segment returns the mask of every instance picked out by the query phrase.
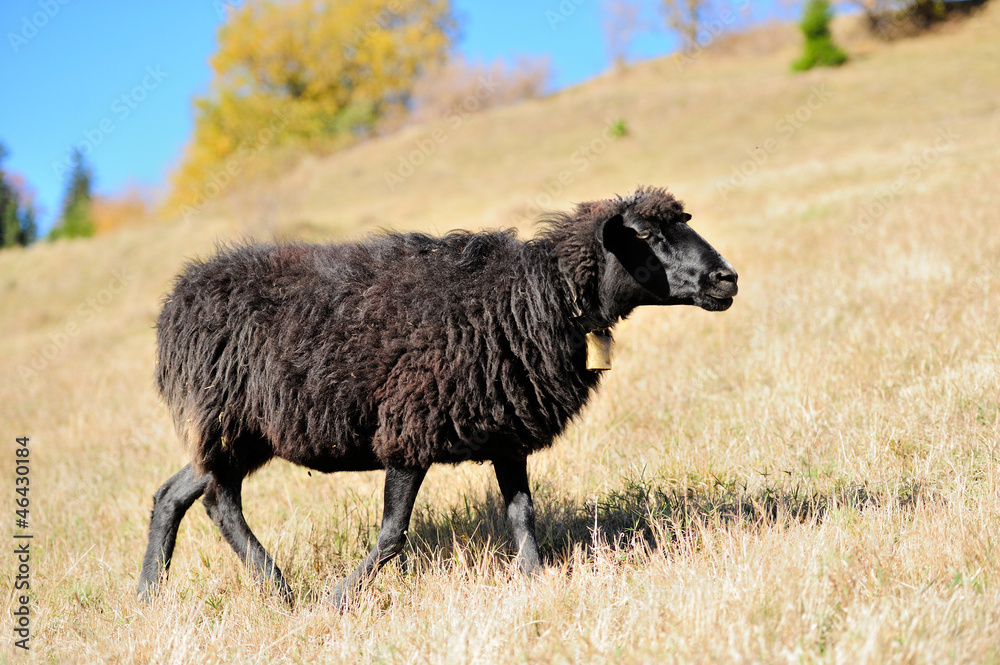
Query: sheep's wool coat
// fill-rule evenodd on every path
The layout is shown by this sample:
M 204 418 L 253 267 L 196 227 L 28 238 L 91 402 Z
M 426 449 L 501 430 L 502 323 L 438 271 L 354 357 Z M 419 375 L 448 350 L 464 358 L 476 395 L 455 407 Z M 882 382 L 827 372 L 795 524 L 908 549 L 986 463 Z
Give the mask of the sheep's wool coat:
M 539 236 L 524 242 L 512 231 L 449 234 L 442 237 L 389 233 L 351 244 L 256 244 L 224 249 L 209 261 L 192 263 L 178 279 L 158 321 L 158 386 L 201 471 L 244 474 L 276 456 L 322 471 L 350 470 L 522 457 L 550 444 L 585 403 L 601 374 L 586 369 L 585 328 L 573 316 L 574 296 L 594 320 L 603 318 L 597 283 L 605 256 L 597 239 L 597 225 L 621 207 L 647 207 L 649 215 L 679 214 L 682 205 L 664 190 L 641 190 L 631 197 L 578 207 L 575 214 L 552 217 Z

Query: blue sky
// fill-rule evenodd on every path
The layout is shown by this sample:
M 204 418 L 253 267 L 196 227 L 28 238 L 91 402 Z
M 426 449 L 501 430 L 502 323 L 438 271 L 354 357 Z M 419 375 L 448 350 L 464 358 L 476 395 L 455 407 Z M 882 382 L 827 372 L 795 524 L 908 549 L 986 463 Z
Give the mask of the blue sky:
M 0 4 L 0 81 L 5 99 L 0 105 L 0 139 L 10 152 L 4 168 L 23 174 L 37 194 L 42 231 L 47 231 L 57 213 L 64 185 L 62 168 L 72 147 L 81 143 L 94 170 L 97 192 L 115 193 L 131 182 L 159 187 L 178 158 L 192 128 L 192 96 L 206 92 L 211 74 L 208 59 L 215 48 L 215 33 L 222 19 L 222 0 L 147 0 L 140 2 L 98 0 L 3 0 Z M 550 57 L 556 89 L 591 78 L 607 69 L 609 63 L 601 27 L 601 0 L 454 0 L 453 5 L 462 27 L 456 50 L 472 60 L 512 59 L 518 54 Z M 642 59 L 668 53 L 675 47 L 672 37 L 660 29 L 640 35 L 633 47 L 633 58 Z M 646 22 L 662 27 L 655 0 L 640 0 Z M 756 13 L 772 3 L 754 3 Z

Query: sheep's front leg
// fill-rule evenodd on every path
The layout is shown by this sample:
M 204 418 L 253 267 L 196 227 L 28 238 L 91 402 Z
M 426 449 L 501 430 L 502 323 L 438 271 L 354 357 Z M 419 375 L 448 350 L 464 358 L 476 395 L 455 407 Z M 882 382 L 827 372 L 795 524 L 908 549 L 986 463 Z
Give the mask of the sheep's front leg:
M 426 473 L 425 469 L 414 468 L 410 469 L 387 468 L 385 481 L 383 517 L 380 531 L 376 544 L 360 566 L 333 590 L 332 604 L 342 610 L 346 607 L 349 597 L 364 584 L 372 579 L 385 564 L 400 553 L 405 545 L 407 531 L 412 511 L 418 491 Z
M 526 458 L 516 460 L 493 460 L 496 475 L 505 503 L 517 545 L 520 567 L 523 573 L 532 574 L 540 571 L 541 563 L 535 531 L 535 514 L 528 481 Z

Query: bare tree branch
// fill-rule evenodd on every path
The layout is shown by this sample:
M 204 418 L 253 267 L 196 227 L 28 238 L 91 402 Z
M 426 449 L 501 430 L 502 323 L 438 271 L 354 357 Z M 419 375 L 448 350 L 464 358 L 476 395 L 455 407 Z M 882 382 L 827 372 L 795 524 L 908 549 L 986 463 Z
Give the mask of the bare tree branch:
M 639 18 L 640 8 L 638 3 L 628 0 L 606 0 L 601 6 L 603 26 L 607 48 L 614 67 L 619 70 L 625 68 L 628 62 L 629 51 L 636 34 L 645 28 Z
M 702 23 L 703 16 L 708 4 L 708 0 L 661 0 L 661 10 L 668 28 L 677 33 L 681 41 L 681 50 L 685 53 L 692 53 L 697 48 L 697 35 Z

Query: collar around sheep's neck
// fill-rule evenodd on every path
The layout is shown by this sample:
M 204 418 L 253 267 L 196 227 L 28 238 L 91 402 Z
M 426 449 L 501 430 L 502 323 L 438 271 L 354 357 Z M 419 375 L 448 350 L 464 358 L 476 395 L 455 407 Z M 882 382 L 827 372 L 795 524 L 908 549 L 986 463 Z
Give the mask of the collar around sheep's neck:
M 598 331 L 610 331 L 611 324 L 602 321 L 588 315 L 581 306 L 575 285 L 571 279 L 563 274 L 563 279 L 567 286 L 568 296 L 567 302 L 569 307 L 570 314 L 570 318 L 575 322 L 583 327 L 587 333 Z
M 584 336 L 587 347 L 587 369 L 593 372 L 602 372 L 611 369 L 611 326 L 596 321 L 585 313 L 576 294 L 576 289 L 570 281 L 566 280 L 570 297 L 570 317 L 587 332 Z
M 611 325 L 596 320 L 584 312 L 579 302 L 575 286 L 572 281 L 564 276 L 568 289 L 568 303 L 572 321 L 584 328 L 585 332 L 586 354 L 586 368 L 591 371 L 600 372 L 612 369 L 611 348 L 613 340 L 611 333 Z
M 586 352 L 586 369 L 592 371 L 599 372 L 611 369 L 611 352 L 613 339 L 611 335 L 611 329 L 615 322 L 592 316 L 586 312 L 580 302 L 577 290 L 577 286 L 573 279 L 562 269 L 561 262 L 557 259 L 554 267 L 556 273 L 567 287 L 563 297 L 569 312 L 569 318 L 572 323 L 583 329 Z

